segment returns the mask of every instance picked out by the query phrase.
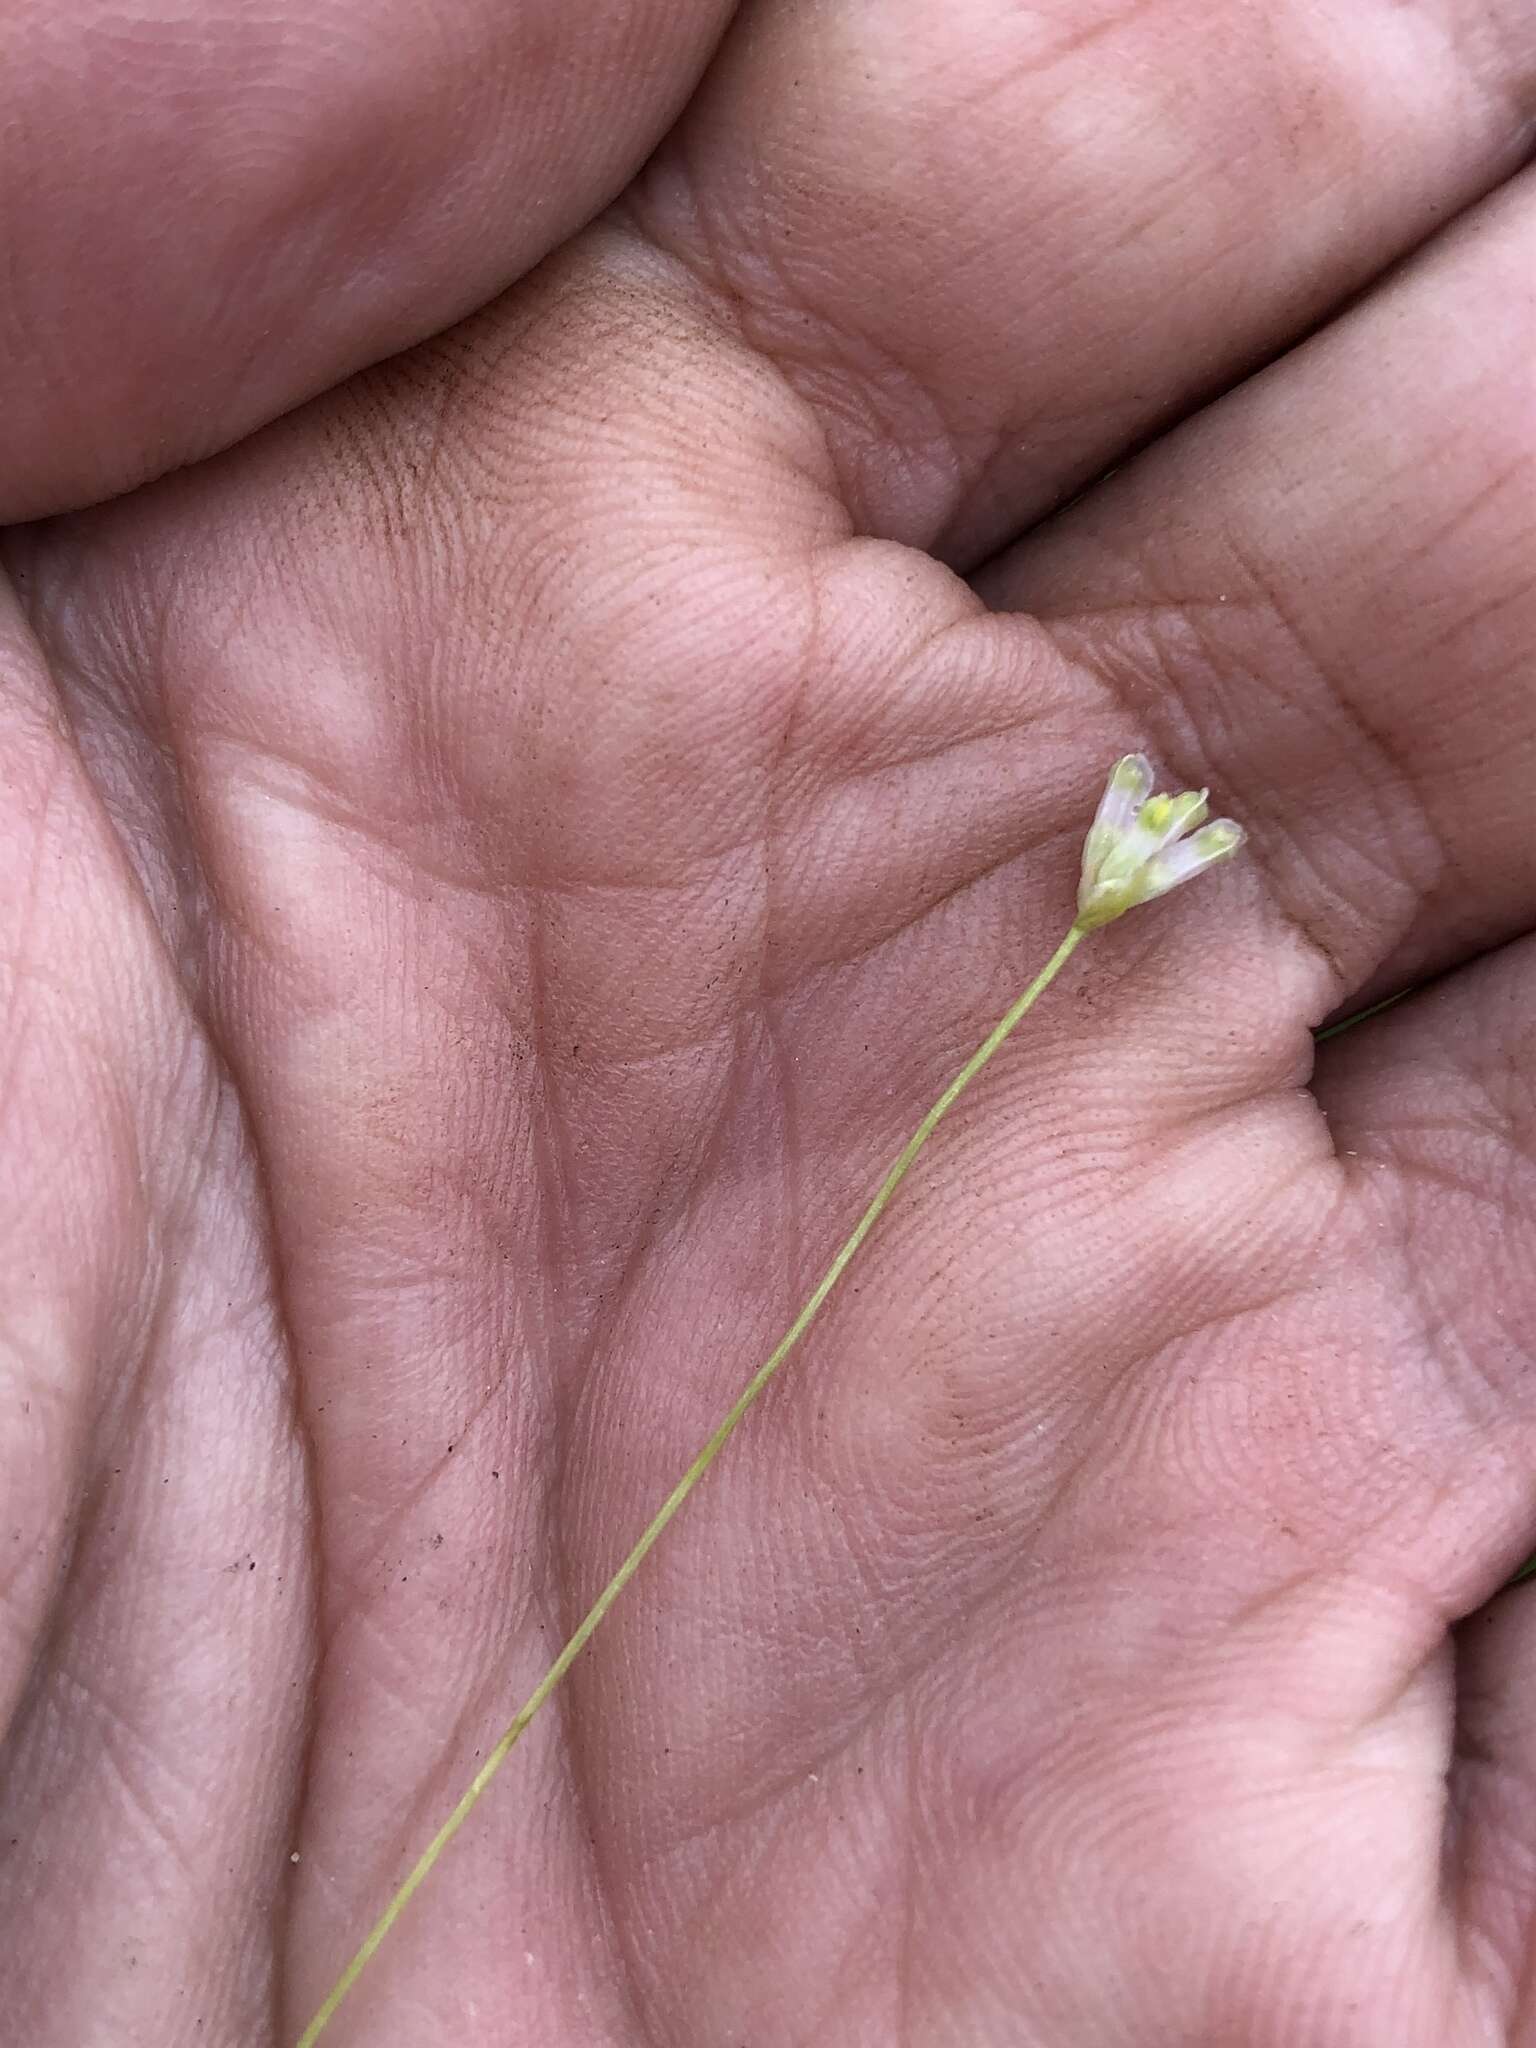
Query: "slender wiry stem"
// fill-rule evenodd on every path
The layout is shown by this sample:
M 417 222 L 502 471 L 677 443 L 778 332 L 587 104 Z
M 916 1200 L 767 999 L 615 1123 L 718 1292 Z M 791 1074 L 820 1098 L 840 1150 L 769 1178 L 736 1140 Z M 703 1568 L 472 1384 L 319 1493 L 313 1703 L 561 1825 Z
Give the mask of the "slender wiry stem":
M 1052 956 L 930 1108 L 887 1173 L 876 1194 L 784 1336 L 741 1393 L 594 1602 L 537 1687 L 528 1698 L 359 1947 L 301 2037 L 296 2048 L 311 2048 L 393 1925 L 482 1796 L 533 1717 L 551 1695 L 657 1541 L 806 1330 L 891 1199 L 937 1125 L 1059 973 L 1086 933 L 1075 922 Z

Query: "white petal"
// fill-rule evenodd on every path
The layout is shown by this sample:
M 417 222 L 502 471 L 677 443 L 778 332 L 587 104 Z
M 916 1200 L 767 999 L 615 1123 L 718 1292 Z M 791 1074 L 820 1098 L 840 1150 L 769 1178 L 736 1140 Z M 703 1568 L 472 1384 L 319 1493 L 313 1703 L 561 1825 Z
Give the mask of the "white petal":
M 1150 763 L 1144 755 L 1132 754 L 1121 758 L 1111 770 L 1094 819 L 1094 827 L 1107 826 L 1117 834 L 1132 827 L 1138 810 L 1152 790 L 1153 775 Z
M 1218 861 L 1235 853 L 1243 843 L 1245 835 L 1241 827 L 1230 819 L 1218 819 L 1203 827 L 1189 838 L 1168 847 L 1154 856 L 1148 865 L 1148 896 L 1160 895 L 1194 877 Z

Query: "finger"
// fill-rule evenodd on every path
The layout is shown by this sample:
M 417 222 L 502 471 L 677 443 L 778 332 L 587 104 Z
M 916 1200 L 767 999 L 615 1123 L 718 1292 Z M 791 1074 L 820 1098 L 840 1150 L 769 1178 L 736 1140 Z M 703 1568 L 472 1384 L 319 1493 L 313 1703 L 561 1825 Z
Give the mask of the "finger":
M 1531 1988 L 1529 1964 L 1536 1913 L 1536 1747 L 1529 1708 L 1536 1677 L 1536 1609 L 1531 1588 L 1513 1587 L 1461 1626 L 1457 1656 L 1457 1725 L 1451 1789 L 1453 1825 L 1448 1872 L 1463 1926 L 1463 1951 L 1491 1989 L 1513 2048 L 1527 2048 L 1536 2035 L 1536 1997 Z
M 1521 162 L 1536 94 L 1536 16 L 1518 0 L 1442 0 L 1410 9 L 1346 0 L 1234 9 L 1196 0 L 1001 9 L 973 0 L 959 6 L 842 10 L 795 6 L 756 11 L 638 187 L 633 202 L 645 227 L 726 295 L 733 315 L 815 411 L 859 529 L 930 545 L 963 566 L 974 562 L 1139 442 L 1281 349 Z
M 1536 836 L 1530 829 L 1529 789 L 1536 766 L 1536 702 L 1528 667 L 1536 623 L 1536 409 L 1530 372 L 1536 325 L 1536 179 L 1512 184 L 1336 325 L 1154 448 L 979 579 L 992 602 L 1030 609 L 1192 783 L 1209 782 L 1253 830 L 1253 855 L 1268 879 L 1277 946 L 1298 943 L 1325 968 L 1334 1001 L 1365 1002 L 1526 928 L 1536 914 Z
M 1315 1080 L 1339 1153 L 1400 1274 L 1395 1314 L 1417 1327 L 1421 1340 L 1401 1354 L 1390 1392 L 1398 1456 L 1419 1466 L 1422 1503 L 1399 1556 L 1449 1616 L 1465 1615 L 1495 1592 L 1536 1543 L 1536 1400 L 1531 1371 L 1536 1345 L 1536 944 L 1529 940 L 1494 955 L 1324 1046 Z M 1536 1666 L 1536 1610 L 1519 1587 L 1464 1624 L 1459 1640 L 1457 1726 L 1450 1772 L 1452 1829 L 1447 1856 L 1452 1898 L 1464 1924 L 1464 1955 L 1494 1995 L 1512 2040 L 1525 2040 L 1533 2023 L 1526 1958 L 1536 1900 L 1536 1747 L 1530 1732 L 1528 1685 Z
M 1536 1407 L 1528 1367 L 1536 1349 L 1536 1039 L 1531 1022 L 1536 976 L 1536 942 L 1524 940 L 1478 962 L 1320 1047 L 1313 1084 L 1353 1197 L 1400 1276 L 1396 1314 L 1415 1326 L 1428 1378 L 1403 1370 L 1392 1388 L 1405 1454 L 1424 1461 L 1435 1484 L 1435 1520 L 1457 1578 L 1443 1596 L 1463 1613 L 1491 1595 L 1533 1548 L 1530 1472 L 1536 1468 Z
M 13 520 L 100 498 L 219 447 L 359 367 L 434 331 L 489 298 L 602 205 L 643 157 L 685 96 L 731 9 L 727 0 L 629 0 L 581 15 L 545 0 L 436 10 L 335 0 L 301 11 L 237 5 L 146 7 L 138 0 L 72 0 L 8 11 L 1 155 L 6 189 L 27 199 L 7 211 L 0 242 L 6 299 L 0 330 L 0 386 L 7 420 L 0 519 Z
M 42 2043 L 91 2039 L 110 2010 L 113 2039 L 172 2039 L 193 2011 L 211 2039 L 264 2038 L 274 2000 L 270 1925 L 280 1909 L 296 1803 L 311 1642 L 305 1475 L 292 1430 L 285 1357 L 266 1276 L 262 1211 L 244 1159 L 240 1116 L 168 969 L 151 902 L 175 935 L 179 870 L 164 850 L 136 841 L 145 865 L 135 873 L 116 830 L 134 826 L 132 795 L 109 746 L 94 761 L 112 795 L 98 799 L 42 678 L 36 650 L 7 601 L 0 617 L 0 1407 L 0 1999 L 14 2034 Z

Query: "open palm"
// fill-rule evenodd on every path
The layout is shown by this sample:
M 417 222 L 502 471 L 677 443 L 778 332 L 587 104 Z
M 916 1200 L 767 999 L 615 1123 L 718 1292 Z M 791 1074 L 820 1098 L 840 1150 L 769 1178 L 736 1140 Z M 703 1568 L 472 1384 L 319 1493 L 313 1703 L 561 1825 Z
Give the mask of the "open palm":
M 1109 760 L 1135 746 L 1249 827 L 1243 862 L 1094 938 L 934 1144 L 820 1323 L 533 1730 L 327 2032 L 342 2043 L 1337 2048 L 1536 2043 L 1536 1606 L 1495 1592 L 1536 1537 L 1536 950 L 1534 187 L 1516 175 L 1536 94 L 1536 27 L 1520 0 L 897 4 L 637 0 L 604 9 L 326 5 L 311 26 L 75 5 L 37 14 L 8 77 L 10 178 L 37 196 L 7 220 L 6 610 L 0 616 L 0 1508 L 0 2006 L 18 2043 L 288 2045 L 508 1717 L 808 1289 L 919 1115 L 1069 923 L 1078 844 Z M 1434 979 L 1403 1003 L 1311 1053 L 1320 1021 Z

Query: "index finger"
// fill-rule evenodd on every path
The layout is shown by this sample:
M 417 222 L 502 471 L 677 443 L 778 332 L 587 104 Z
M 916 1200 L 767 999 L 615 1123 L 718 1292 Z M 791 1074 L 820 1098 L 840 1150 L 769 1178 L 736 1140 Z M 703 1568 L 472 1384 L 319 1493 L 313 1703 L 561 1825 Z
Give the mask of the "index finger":
M 0 180 L 25 199 L 0 220 L 0 381 L 6 416 L 0 521 L 28 518 L 100 499 L 223 446 L 345 376 L 438 330 L 492 297 L 582 223 L 622 185 L 678 110 L 733 9 L 731 0 L 620 0 L 579 12 L 555 0 L 477 1 L 427 10 L 406 0 L 320 0 L 303 10 L 199 0 L 147 7 L 139 0 L 25 0 L 7 12 L 0 110 Z

